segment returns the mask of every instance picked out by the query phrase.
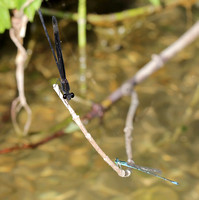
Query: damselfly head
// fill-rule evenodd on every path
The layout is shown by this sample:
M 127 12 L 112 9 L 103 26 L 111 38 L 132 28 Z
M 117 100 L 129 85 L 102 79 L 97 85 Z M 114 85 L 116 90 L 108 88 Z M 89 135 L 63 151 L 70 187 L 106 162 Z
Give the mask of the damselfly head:
M 73 99 L 75 95 L 73 94 L 75 93 L 70 92 L 72 93 L 64 94 L 63 93 L 63 98 L 69 100 L 71 100 L 72 97 Z
M 115 164 L 118 164 L 119 163 L 119 159 L 117 157 L 115 160 Z

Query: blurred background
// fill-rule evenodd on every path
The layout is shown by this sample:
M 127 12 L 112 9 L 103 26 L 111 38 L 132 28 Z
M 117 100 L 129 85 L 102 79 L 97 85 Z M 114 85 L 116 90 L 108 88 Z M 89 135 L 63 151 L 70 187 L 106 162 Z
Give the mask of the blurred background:
M 163 176 L 179 182 L 180 186 L 176 186 L 155 177 L 135 171 L 127 178 L 121 178 L 108 166 L 92 147 L 79 130 L 70 130 L 71 117 L 52 88 L 52 84 L 57 82 L 59 74 L 39 18 L 36 12 L 33 22 L 28 24 L 24 44 L 29 56 L 28 64 L 25 70 L 25 78 L 24 83 L 26 99 L 32 111 L 32 121 L 28 135 L 24 137 L 17 135 L 13 127 L 10 114 L 11 104 L 13 100 L 18 94 L 15 75 L 16 71 L 15 60 L 17 50 L 10 38 L 8 29 L 0 37 L 0 150 L 16 146 L 37 142 L 62 129 L 65 134 L 61 137 L 39 146 L 34 149 L 27 149 L 0 154 L 0 199 L 9 200 L 62 200 L 75 199 L 79 200 L 105 199 L 168 200 L 199 200 L 199 162 L 198 158 L 199 148 L 199 139 L 198 135 L 199 123 L 198 97 L 199 93 L 198 83 L 199 38 L 173 58 L 166 65 L 135 88 L 139 99 L 139 105 L 134 122 L 133 139 L 132 145 L 134 161 L 140 165 L 162 170 Z M 89 18 L 93 23 L 88 22 L 86 31 L 87 39 L 86 46 L 87 68 L 85 73 L 86 81 L 86 91 L 83 95 L 80 90 L 80 77 L 77 22 L 73 20 L 57 17 L 63 54 L 66 70 L 66 74 L 70 84 L 71 90 L 78 97 L 82 98 L 81 102 L 71 100 L 70 104 L 80 117 L 85 115 L 91 108 L 92 103 L 99 103 L 130 78 L 150 60 L 153 54 L 158 54 L 173 43 L 197 21 L 199 16 L 199 1 L 158 1 L 160 9 L 130 17 L 109 23 L 105 20 L 108 15 L 118 12 L 122 14 L 125 10 L 147 7 L 157 7 L 152 1 L 144 0 L 115 0 L 107 1 L 103 0 L 95 1 L 89 0 L 86 4 L 87 14 L 95 14 L 104 18 L 96 22 L 92 16 Z M 117 157 L 122 160 L 126 160 L 126 156 L 123 130 L 131 99 L 130 96 L 124 96 L 107 110 L 102 119 L 96 118 L 85 126 L 105 153 L 113 160 Z M 47 12 L 49 10 L 77 13 L 78 0 L 49 0 L 42 3 L 44 19 L 50 36 L 53 42 L 53 32 L 51 18 Z M 21 126 L 25 123 L 27 115 L 23 109 L 16 118 Z

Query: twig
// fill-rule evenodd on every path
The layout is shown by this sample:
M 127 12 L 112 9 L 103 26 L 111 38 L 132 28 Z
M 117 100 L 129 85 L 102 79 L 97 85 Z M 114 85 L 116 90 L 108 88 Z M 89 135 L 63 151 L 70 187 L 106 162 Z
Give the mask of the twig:
M 26 99 L 24 91 L 24 70 L 27 59 L 28 58 L 27 53 L 24 47 L 23 46 L 23 39 L 25 36 L 28 20 L 27 16 L 23 13 L 24 9 L 31 4 L 35 0 L 27 0 L 22 6 L 19 10 L 14 10 L 13 12 L 12 23 L 12 27 L 10 30 L 10 37 L 16 46 L 18 50 L 15 62 L 16 64 L 16 74 L 17 86 L 19 94 L 19 96 L 13 100 L 11 108 L 11 116 L 14 127 L 16 132 L 21 135 L 23 131 L 23 136 L 27 134 L 31 124 L 31 121 L 32 113 L 30 108 L 26 101 Z M 27 113 L 27 119 L 23 130 L 22 132 L 21 130 L 17 122 L 17 114 L 23 107 Z
M 58 85 L 54 83 L 53 88 L 59 97 L 62 101 L 65 106 L 69 111 L 74 121 L 78 126 L 81 130 L 86 138 L 94 148 L 104 160 L 107 164 L 113 168 L 118 174 L 118 175 L 122 177 L 129 176 L 130 174 L 128 170 L 126 171 L 125 171 L 121 169 L 116 165 L 114 163 L 103 151 L 98 145 L 93 138 L 90 133 L 89 134 L 85 127 L 81 121 L 79 116 L 77 115 L 69 104 L 66 100 L 67 99 L 63 99 L 63 96 L 60 90 Z
M 127 93 L 129 92 L 125 92 L 126 89 L 131 91 L 137 84 L 139 84 L 149 77 L 152 74 L 156 71 L 160 69 L 165 64 L 180 51 L 187 46 L 193 42 L 199 35 L 199 21 L 198 21 L 174 43 L 164 50 L 158 55 L 154 55 L 152 56 L 152 60 L 145 65 L 130 79 L 126 81 L 116 90 L 105 99 L 100 103 L 102 104 L 94 104 L 90 112 L 89 112 L 84 116 L 84 120 L 87 121 L 92 119 L 96 117 L 101 117 L 108 108 L 122 97 Z
M 133 89 L 131 96 L 131 102 L 127 116 L 126 123 L 124 130 L 125 134 L 125 144 L 126 150 L 128 161 L 129 162 L 131 162 L 133 159 L 132 148 L 131 144 L 132 140 L 132 133 L 131 133 L 133 130 L 133 121 L 138 104 L 139 106 L 138 96 L 137 98 L 137 94 Z
M 22 13 L 24 12 L 15 10 L 13 12 L 14 14 L 12 18 L 12 27 L 10 30 L 10 36 L 13 41 L 17 47 L 19 49 L 18 50 L 15 63 L 17 68 L 16 71 L 17 86 L 19 94 L 19 96 L 14 100 L 13 100 L 11 108 L 11 116 L 13 123 L 15 129 L 17 133 L 21 135 L 21 131 L 25 135 L 26 135 L 29 129 L 31 122 L 31 110 L 26 101 L 24 90 L 24 68 L 27 58 L 27 53 L 23 46 L 23 39 L 25 36 L 26 28 L 28 20 L 27 16 Z M 22 107 L 26 110 L 28 117 L 23 131 L 20 130 L 19 126 L 16 119 L 17 114 L 21 109 Z
M 164 50 L 158 55 L 154 55 L 152 56 L 152 60 L 140 69 L 132 78 L 127 81 L 119 88 L 110 95 L 103 101 L 106 102 L 110 102 L 109 103 L 103 104 L 107 106 L 103 108 L 106 109 L 113 103 L 120 99 L 123 95 L 123 85 L 125 84 L 129 84 L 131 85 L 131 89 L 136 85 L 141 83 L 142 82 L 152 74 L 156 71 L 160 69 L 165 64 L 180 51 L 193 42 L 199 35 L 199 21 L 198 21 L 174 43 Z
M 13 152 L 14 151 L 28 149 L 32 149 L 36 148 L 41 145 L 46 143 L 54 139 L 59 137 L 64 136 L 65 133 L 62 131 L 58 131 L 60 132 L 57 132 L 54 134 L 39 141 L 39 142 L 27 144 L 18 145 L 13 147 L 7 148 L 0 150 L 0 154 L 4 154 Z

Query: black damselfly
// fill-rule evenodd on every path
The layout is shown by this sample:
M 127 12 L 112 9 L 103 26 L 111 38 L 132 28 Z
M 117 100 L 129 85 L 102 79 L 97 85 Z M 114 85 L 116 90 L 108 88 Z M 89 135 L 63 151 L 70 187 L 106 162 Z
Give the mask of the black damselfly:
M 38 11 L 40 19 L 42 23 L 46 36 L 50 46 L 52 52 L 57 66 L 60 74 L 61 82 L 61 89 L 63 93 L 63 98 L 69 100 L 74 97 L 74 93 L 70 92 L 70 87 L 67 79 L 66 78 L 65 70 L 62 53 L 60 41 L 59 34 L 58 26 L 57 21 L 55 16 L 52 16 L 53 31 L 54 33 L 55 47 L 57 56 L 56 57 L 54 49 L 53 47 L 49 36 L 46 28 L 42 14 L 40 8 Z

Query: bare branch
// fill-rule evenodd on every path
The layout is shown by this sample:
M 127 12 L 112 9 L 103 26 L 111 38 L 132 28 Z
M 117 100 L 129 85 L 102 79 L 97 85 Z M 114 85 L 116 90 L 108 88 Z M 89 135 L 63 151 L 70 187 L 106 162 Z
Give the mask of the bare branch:
M 63 99 L 63 95 L 60 90 L 58 85 L 54 83 L 53 88 L 59 97 L 62 101 L 65 106 L 69 111 L 72 117 L 72 118 L 81 130 L 86 138 L 90 143 L 103 159 L 107 164 L 113 168 L 113 170 L 117 172 L 119 176 L 124 177 L 128 176 L 130 175 L 129 170 L 125 171 L 121 169 L 116 165 L 114 163 L 104 152 L 98 145 L 95 141 L 91 135 L 86 129 L 82 122 L 81 122 L 80 118 L 75 112 L 69 104 L 66 99 Z
M 131 143 L 132 141 L 133 122 L 133 121 L 138 104 L 139 106 L 138 96 L 137 98 L 137 94 L 133 89 L 131 97 L 131 102 L 127 116 L 126 123 L 124 130 L 125 134 L 125 144 L 126 150 L 128 161 L 129 162 L 131 162 L 133 159 Z
M 158 55 L 154 55 L 152 56 L 152 60 L 140 69 L 132 78 L 127 81 L 120 87 L 105 99 L 104 102 L 112 102 L 113 103 L 118 100 L 124 95 L 123 92 L 123 85 L 125 84 L 129 84 L 131 85 L 131 89 L 136 85 L 142 82 L 143 81 L 156 71 L 160 69 L 165 64 L 180 51 L 187 46 L 193 42 L 199 35 L 199 21 L 198 21 L 174 43 L 164 50 Z M 104 109 L 107 109 L 111 104 L 112 103 L 109 103 Z

